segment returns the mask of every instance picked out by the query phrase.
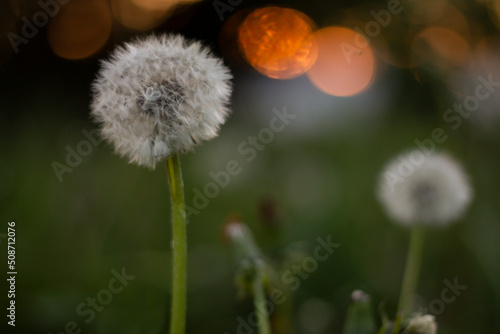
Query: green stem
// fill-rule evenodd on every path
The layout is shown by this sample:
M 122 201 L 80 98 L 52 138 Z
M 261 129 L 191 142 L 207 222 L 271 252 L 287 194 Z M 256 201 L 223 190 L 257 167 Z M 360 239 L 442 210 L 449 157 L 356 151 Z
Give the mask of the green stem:
M 396 320 L 395 318 L 392 334 L 399 334 L 402 320 L 403 313 L 402 312 L 398 312 L 397 316 L 396 314 Z
M 187 223 L 186 218 L 182 174 L 178 155 L 174 153 L 167 161 L 168 182 L 170 186 L 172 209 L 172 228 L 173 250 L 172 275 L 172 302 L 171 307 L 170 334 L 184 334 L 186 324 L 186 290 L 187 268 L 187 238 L 186 227 Z
M 264 289 L 262 282 L 262 276 L 259 269 L 254 280 L 253 287 L 254 300 L 255 310 L 257 314 L 258 320 L 258 324 L 259 334 L 271 334 L 271 325 L 270 327 L 269 317 L 266 306 L 266 301 Z
M 412 298 L 415 293 L 417 285 L 424 243 L 424 227 L 416 225 L 411 232 L 410 242 L 403 279 L 398 308 L 398 311 L 401 312 L 401 317 L 403 322 L 411 312 Z

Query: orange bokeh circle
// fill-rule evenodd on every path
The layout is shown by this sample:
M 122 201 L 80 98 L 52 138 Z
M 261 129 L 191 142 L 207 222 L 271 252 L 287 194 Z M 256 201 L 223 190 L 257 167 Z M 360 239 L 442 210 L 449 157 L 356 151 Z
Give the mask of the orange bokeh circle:
M 238 37 L 239 45 L 248 62 L 259 72 L 269 77 L 279 79 L 288 79 L 296 77 L 307 71 L 315 61 L 317 54 L 317 47 L 313 39 L 314 24 L 305 14 L 292 9 L 277 7 L 265 7 L 254 11 L 248 15 L 239 28 Z
M 336 96 L 349 96 L 357 94 L 368 88 L 372 82 L 375 74 L 376 64 L 373 50 L 366 40 L 354 30 L 338 26 L 324 28 L 319 30 L 315 33 L 315 37 L 318 44 L 318 56 L 314 64 L 307 73 L 309 80 L 319 89 L 328 94 Z
M 450 64 L 457 66 L 461 66 L 469 60 L 470 52 L 469 44 L 461 35 L 454 31 L 446 28 L 438 27 L 428 27 L 420 32 L 415 37 L 412 43 L 412 50 L 415 56 L 415 65 L 417 65 L 424 61 L 428 61 L 442 67 L 445 67 Z
M 144 31 L 152 29 L 160 25 L 172 15 L 179 1 L 177 0 L 150 0 L 146 1 L 140 0 L 111 0 L 110 4 L 113 16 L 115 20 L 125 27 L 136 30 Z
M 60 11 L 51 22 L 48 29 L 48 37 L 49 43 L 54 53 L 61 57 L 69 59 L 82 59 L 90 56 L 99 50 L 106 42 L 110 35 L 112 27 L 112 21 L 111 12 L 106 1 L 96 0 L 73 0 L 66 5 L 61 7 Z

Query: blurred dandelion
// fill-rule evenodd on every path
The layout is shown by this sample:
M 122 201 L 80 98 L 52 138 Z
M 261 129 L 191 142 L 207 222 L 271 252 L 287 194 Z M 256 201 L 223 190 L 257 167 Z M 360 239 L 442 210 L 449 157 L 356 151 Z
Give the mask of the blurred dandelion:
M 241 222 L 235 217 L 228 221 L 224 228 L 224 237 L 231 243 L 238 268 L 236 279 L 239 289 L 239 295 L 243 296 L 247 293 L 251 294 L 254 300 L 255 312 L 257 314 L 258 334 L 271 334 L 271 327 L 268 312 L 266 308 L 266 291 L 269 285 L 269 273 L 271 269 L 264 258 L 260 249 L 257 245 L 251 230 L 247 225 Z
M 383 170 L 379 179 L 378 196 L 389 216 L 403 225 L 412 227 L 409 246 L 399 301 L 397 323 L 405 321 L 412 310 L 412 299 L 417 286 L 424 243 L 424 226 L 444 226 L 460 218 L 465 211 L 472 198 L 472 192 L 467 178 L 460 165 L 444 153 L 425 154 L 418 149 L 401 155 L 396 159 L 390 162 Z
M 422 224 L 427 225 L 446 225 L 456 220 L 462 216 L 471 200 L 473 194 L 467 178 L 460 165 L 446 154 L 436 154 L 425 156 L 421 151 L 413 151 L 402 155 L 388 164 L 384 169 L 379 180 L 378 197 L 389 215 L 396 221 L 404 225 Z

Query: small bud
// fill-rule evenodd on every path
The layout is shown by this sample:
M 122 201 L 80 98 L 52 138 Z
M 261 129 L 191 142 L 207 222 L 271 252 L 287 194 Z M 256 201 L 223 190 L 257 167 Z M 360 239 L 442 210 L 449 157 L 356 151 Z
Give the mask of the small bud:
M 356 290 L 351 294 L 351 298 L 347 314 L 346 322 L 342 334 L 367 334 L 374 333 L 376 329 L 374 321 L 372 308 L 370 298 L 370 296 L 364 292 L 360 290 Z
M 277 201 L 271 198 L 268 198 L 261 200 L 258 207 L 260 219 L 265 226 L 269 228 L 278 228 L 281 223 L 281 217 L 279 207 Z
M 235 261 L 237 266 L 236 273 L 236 282 L 238 289 L 238 295 L 242 297 L 253 292 L 255 282 L 258 281 L 263 286 L 267 287 L 269 284 L 269 272 L 271 269 L 268 265 L 255 241 L 252 233 L 247 225 L 237 220 L 231 220 L 225 225 L 223 234 L 228 241 L 229 240 L 232 246 Z
M 369 303 L 370 301 L 370 296 L 361 290 L 356 290 L 352 292 L 351 297 L 351 302 L 356 303 L 361 302 L 365 302 Z
M 229 240 L 233 247 L 234 248 L 235 258 L 237 262 L 241 261 L 243 259 L 259 259 L 263 257 L 260 250 L 256 244 L 253 235 L 251 231 L 246 224 L 235 220 L 231 220 L 225 225 L 223 234 L 226 240 Z

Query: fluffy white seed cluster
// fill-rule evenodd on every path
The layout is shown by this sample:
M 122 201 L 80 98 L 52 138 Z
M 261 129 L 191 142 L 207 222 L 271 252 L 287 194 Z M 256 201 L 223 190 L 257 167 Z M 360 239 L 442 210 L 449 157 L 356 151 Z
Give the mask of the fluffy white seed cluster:
M 406 329 L 405 333 L 410 334 L 437 334 L 437 325 L 435 321 L 435 317 L 431 315 L 424 315 L 422 316 L 417 316 L 411 319 Z
M 461 217 L 471 200 L 473 195 L 467 178 L 460 165 L 444 153 L 426 154 L 418 150 L 401 155 L 389 163 L 383 170 L 379 180 L 378 197 L 389 215 L 396 221 L 409 226 L 417 224 L 430 225 L 439 225 L 444 226 Z
M 122 156 L 128 157 L 130 162 L 154 168 L 157 163 L 173 154 L 188 151 L 203 140 L 207 140 L 216 136 L 220 127 L 225 121 L 229 111 L 227 107 L 231 93 L 231 75 L 220 59 L 213 56 L 208 48 L 202 46 L 200 42 L 187 40 L 179 35 L 152 36 L 143 39 L 139 39 L 116 49 L 108 61 L 103 61 L 102 66 L 93 85 L 93 100 L 91 106 L 91 114 L 100 125 L 103 137 L 114 146 L 115 151 Z

